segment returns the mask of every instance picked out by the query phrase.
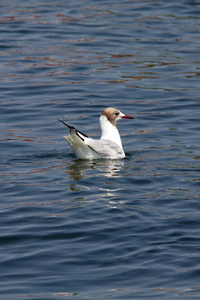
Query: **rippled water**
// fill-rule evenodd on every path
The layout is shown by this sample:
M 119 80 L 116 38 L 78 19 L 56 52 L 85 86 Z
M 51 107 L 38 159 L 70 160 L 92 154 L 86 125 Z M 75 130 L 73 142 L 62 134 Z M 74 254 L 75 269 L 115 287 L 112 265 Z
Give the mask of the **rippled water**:
M 2 3 L 0 13 L 0 65 L 1 115 L 0 144 L 1 148 L 0 257 L 1 261 L 0 294 L 2 299 L 111 299 L 178 299 L 183 295 L 187 299 L 200 298 L 200 212 L 200 144 L 199 140 L 200 98 L 200 55 L 200 3 L 196 1 L 40 1 L 13 0 Z M 110 105 L 134 116 L 136 120 L 123 120 L 118 125 L 127 157 L 122 161 L 78 161 L 63 137 L 69 131 L 56 120 L 60 118 L 96 139 L 100 136 L 99 117 L 102 110 Z

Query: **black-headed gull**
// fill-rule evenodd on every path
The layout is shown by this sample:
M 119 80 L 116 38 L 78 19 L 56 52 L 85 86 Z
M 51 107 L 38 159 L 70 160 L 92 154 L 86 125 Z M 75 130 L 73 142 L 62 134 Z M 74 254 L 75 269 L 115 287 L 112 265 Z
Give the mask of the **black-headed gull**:
M 59 121 L 66 125 L 70 130 L 70 135 L 64 137 L 70 145 L 79 159 L 117 159 L 124 158 L 125 156 L 119 132 L 116 126 L 116 122 L 120 119 L 134 119 L 133 117 L 124 114 L 115 108 L 110 107 L 103 110 L 100 117 L 100 121 L 102 133 L 101 139 L 97 140 L 90 138 L 85 134 L 84 134 L 60 120 Z

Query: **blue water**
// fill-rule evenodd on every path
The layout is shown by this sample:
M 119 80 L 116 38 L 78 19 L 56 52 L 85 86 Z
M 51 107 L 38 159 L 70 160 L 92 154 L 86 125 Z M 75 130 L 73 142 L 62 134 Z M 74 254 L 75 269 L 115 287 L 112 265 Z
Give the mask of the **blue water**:
M 0 19 L 0 72 L 1 110 L 0 146 L 1 152 L 0 175 L 0 299 L 6 299 L 191 299 L 200 297 L 200 144 L 199 136 L 200 124 L 200 1 L 80 1 L 32 1 L 14 0 L 1 2 Z M 71 125 L 95 138 L 100 137 L 99 116 L 102 110 L 111 105 L 125 113 L 134 116 L 135 120 L 124 120 L 118 123 L 126 158 L 118 161 L 78 161 L 63 136 L 68 134 L 68 129 L 58 122 L 57 118 L 65 120 Z

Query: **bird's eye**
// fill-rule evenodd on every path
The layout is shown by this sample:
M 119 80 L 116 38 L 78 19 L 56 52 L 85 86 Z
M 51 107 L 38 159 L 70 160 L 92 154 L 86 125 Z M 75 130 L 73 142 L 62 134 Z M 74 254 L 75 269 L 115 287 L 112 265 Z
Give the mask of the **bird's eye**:
M 117 112 L 113 113 L 117 116 L 119 115 L 119 112 Z

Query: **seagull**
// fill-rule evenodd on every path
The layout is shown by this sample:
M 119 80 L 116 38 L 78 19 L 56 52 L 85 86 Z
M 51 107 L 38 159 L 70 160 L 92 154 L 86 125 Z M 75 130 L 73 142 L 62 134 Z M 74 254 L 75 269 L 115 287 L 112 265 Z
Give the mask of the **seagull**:
M 116 122 L 121 119 L 134 119 L 132 116 L 126 115 L 117 109 L 109 107 L 102 111 L 100 118 L 100 122 L 102 133 L 101 138 L 98 140 L 90 138 L 89 136 L 79 131 L 73 127 L 68 125 L 64 121 L 57 119 L 62 123 L 70 129 L 70 135 L 64 137 L 70 145 L 79 160 L 80 159 L 90 160 L 97 159 L 120 159 L 126 157 L 123 149 L 121 140 L 119 132 L 116 126 Z

